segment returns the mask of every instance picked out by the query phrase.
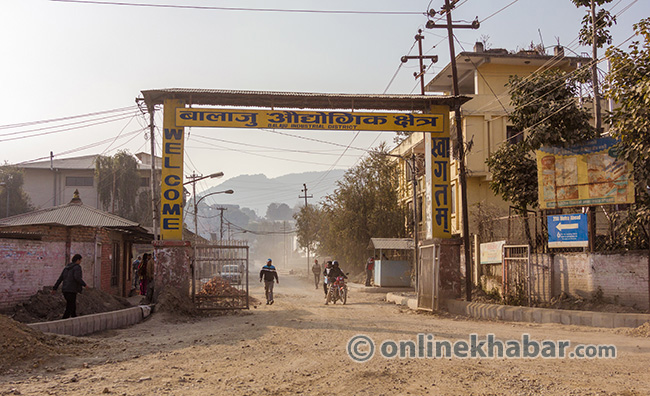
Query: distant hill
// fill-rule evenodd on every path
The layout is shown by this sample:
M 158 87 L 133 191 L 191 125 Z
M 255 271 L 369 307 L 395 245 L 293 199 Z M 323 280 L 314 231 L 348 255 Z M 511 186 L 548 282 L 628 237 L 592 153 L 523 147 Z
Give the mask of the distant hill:
M 331 170 L 331 171 L 295 173 L 285 175 L 274 178 L 268 178 L 265 174 L 243 175 L 234 177 L 204 191 L 198 192 L 197 196 L 205 195 L 212 192 L 223 191 L 231 189 L 235 191 L 233 195 L 223 194 L 216 194 L 203 200 L 210 205 L 217 204 L 225 204 L 238 205 L 242 208 L 249 208 L 253 210 L 261 217 L 265 216 L 268 205 L 272 203 L 285 203 L 292 208 L 304 205 L 304 198 L 298 198 L 303 195 L 303 184 L 307 185 L 307 194 L 314 197 L 307 200 L 311 204 L 317 204 L 327 195 L 333 192 L 336 187 L 336 183 L 344 174 L 346 170 Z

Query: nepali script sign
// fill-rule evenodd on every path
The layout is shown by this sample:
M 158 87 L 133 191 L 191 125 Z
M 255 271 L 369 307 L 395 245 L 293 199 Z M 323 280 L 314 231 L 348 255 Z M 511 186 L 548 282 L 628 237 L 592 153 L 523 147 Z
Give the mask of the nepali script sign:
M 176 108 L 176 125 L 186 127 L 252 128 L 319 130 L 355 130 L 376 131 L 443 132 L 443 114 L 381 113 L 373 113 L 330 111 L 292 111 L 233 109 L 181 108 Z

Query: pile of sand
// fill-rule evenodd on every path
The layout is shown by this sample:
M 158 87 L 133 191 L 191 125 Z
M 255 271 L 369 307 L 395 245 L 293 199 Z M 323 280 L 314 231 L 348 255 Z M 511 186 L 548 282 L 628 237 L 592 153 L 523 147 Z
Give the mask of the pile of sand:
M 54 335 L 46 334 L 32 329 L 26 325 L 13 320 L 4 315 L 0 315 L 0 357 L 0 374 L 12 368 L 19 368 L 27 364 L 33 367 L 37 367 L 46 360 L 51 357 L 63 354 L 68 354 L 72 352 L 71 345 L 83 343 L 83 341 Z
M 627 335 L 638 337 L 643 337 L 650 338 L 650 322 L 647 322 L 642 325 L 638 327 L 626 330 Z
M 179 289 L 169 286 L 162 289 L 157 299 L 155 311 L 184 316 L 192 316 L 197 315 L 198 312 L 189 295 L 180 291 Z
M 55 320 L 61 319 L 64 312 L 66 304 L 63 296 L 60 290 L 51 295 L 51 287 L 46 287 L 30 297 L 29 301 L 16 305 L 9 314 L 14 320 L 24 323 L 31 323 Z M 131 305 L 126 299 L 112 295 L 95 288 L 84 288 L 82 292 L 77 297 L 77 315 L 79 316 L 118 310 L 131 307 Z

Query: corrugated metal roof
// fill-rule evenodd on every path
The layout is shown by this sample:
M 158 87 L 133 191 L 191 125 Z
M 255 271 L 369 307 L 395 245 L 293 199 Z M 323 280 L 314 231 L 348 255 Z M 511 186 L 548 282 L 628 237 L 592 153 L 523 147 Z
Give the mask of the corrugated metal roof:
M 110 213 L 105 212 L 79 203 L 70 203 L 65 205 L 35 211 L 14 216 L 8 218 L 0 219 L 0 226 L 43 225 L 48 225 L 46 224 L 69 226 L 107 227 L 126 228 L 136 228 L 146 232 L 139 224 Z
M 377 250 L 381 249 L 385 250 L 387 249 L 404 250 L 408 250 L 413 249 L 414 243 L 412 239 L 408 238 L 371 238 L 368 248 Z
M 95 160 L 99 155 L 87 155 L 89 156 L 71 157 L 72 158 L 55 159 L 51 162 L 48 160 L 34 162 L 21 164 L 17 164 L 18 167 L 32 169 L 48 169 L 52 168 L 57 169 L 63 169 L 86 170 L 90 169 L 94 171 L 95 167 Z M 141 170 L 148 170 L 152 167 L 150 164 L 138 163 L 138 168 Z M 161 160 L 158 156 L 157 159 L 157 167 L 160 168 Z
M 282 108 L 343 109 L 363 109 L 408 111 L 429 110 L 431 105 L 446 105 L 451 107 L 457 99 L 463 103 L 471 99 L 465 96 L 421 95 L 388 95 L 366 94 L 341 94 L 323 93 L 252 91 L 207 89 L 193 89 L 167 88 L 169 89 L 147 90 L 142 91 L 145 102 L 150 109 L 154 106 L 162 104 L 165 99 L 177 99 L 184 100 L 187 104 L 202 105 Z

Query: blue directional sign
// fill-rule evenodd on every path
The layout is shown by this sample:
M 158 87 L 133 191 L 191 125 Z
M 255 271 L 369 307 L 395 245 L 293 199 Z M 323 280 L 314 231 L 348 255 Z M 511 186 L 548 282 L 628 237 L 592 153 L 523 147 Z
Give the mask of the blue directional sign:
M 549 248 L 574 247 L 588 247 L 588 222 L 586 214 L 570 214 L 568 215 L 553 215 L 547 216 L 548 230 L 549 235 L 548 244 Z

